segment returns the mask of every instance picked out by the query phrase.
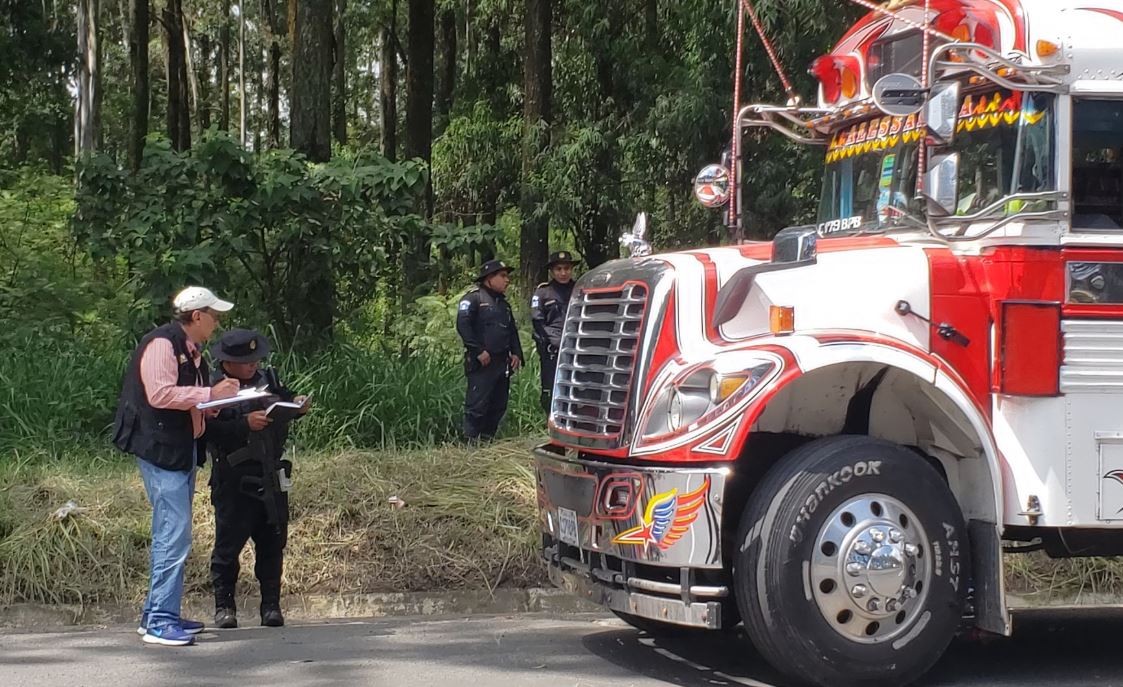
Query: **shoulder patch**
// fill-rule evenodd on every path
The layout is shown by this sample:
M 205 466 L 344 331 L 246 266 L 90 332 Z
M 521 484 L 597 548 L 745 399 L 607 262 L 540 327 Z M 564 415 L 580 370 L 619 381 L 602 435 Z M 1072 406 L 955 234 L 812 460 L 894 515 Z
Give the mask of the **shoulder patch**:
M 461 313 L 469 310 L 471 306 L 471 302 L 465 299 L 460 301 L 458 309 Z
M 532 297 L 531 302 L 531 308 L 535 308 L 539 307 L 540 301 L 540 297 L 536 294 Z

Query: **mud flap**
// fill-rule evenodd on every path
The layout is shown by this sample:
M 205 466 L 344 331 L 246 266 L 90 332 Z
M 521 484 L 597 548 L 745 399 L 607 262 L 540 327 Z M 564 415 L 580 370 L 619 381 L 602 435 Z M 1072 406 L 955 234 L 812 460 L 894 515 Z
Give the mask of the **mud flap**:
M 995 524 L 973 519 L 968 522 L 968 531 L 972 549 L 975 619 L 974 624 L 981 629 L 997 634 L 1007 636 L 1011 635 L 1011 625 L 1005 601 L 1001 544 Z

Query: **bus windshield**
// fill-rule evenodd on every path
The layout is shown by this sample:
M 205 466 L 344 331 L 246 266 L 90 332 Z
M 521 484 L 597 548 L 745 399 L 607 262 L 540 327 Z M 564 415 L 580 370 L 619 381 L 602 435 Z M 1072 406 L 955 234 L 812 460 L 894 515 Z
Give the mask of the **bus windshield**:
M 916 196 L 917 152 L 925 128 L 916 115 L 905 118 L 879 117 L 861 122 L 837 132 L 829 144 L 819 212 L 819 230 L 822 235 L 890 230 L 917 226 L 906 218 L 922 218 L 924 205 Z M 966 95 L 962 98 L 955 142 L 948 148 L 960 156 L 956 215 L 973 214 L 1012 193 L 1046 191 L 1054 186 L 1053 95 L 1032 93 L 993 91 Z M 1010 204 L 1006 212 L 1022 209 L 1018 204 Z

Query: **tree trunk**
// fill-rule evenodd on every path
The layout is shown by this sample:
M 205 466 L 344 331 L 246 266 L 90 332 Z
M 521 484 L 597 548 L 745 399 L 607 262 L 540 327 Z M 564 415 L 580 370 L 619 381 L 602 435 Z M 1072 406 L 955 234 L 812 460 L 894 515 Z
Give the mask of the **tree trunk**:
M 210 99 L 211 95 L 210 62 L 212 49 L 210 36 L 203 32 L 199 37 L 199 63 L 197 72 L 198 96 L 197 108 L 200 131 L 206 131 L 211 125 L 211 114 Z
M 254 112 L 256 116 L 250 119 L 250 126 L 253 133 L 253 150 L 257 152 L 263 150 L 262 129 L 266 115 L 265 95 L 267 78 L 266 72 L 269 62 L 268 46 L 262 45 L 259 63 L 253 71 L 255 77 L 255 103 Z
M 346 75 L 347 63 L 346 57 L 345 26 L 346 0 L 335 0 L 334 51 L 332 109 L 332 128 L 334 137 L 337 142 L 344 145 L 347 143 L 347 112 L 346 108 L 347 100 Z
M 288 33 L 292 42 L 291 59 L 293 67 L 290 107 L 290 145 L 313 162 L 325 162 L 331 157 L 331 83 L 333 27 L 333 5 L 331 0 L 312 2 L 305 0 L 289 0 Z M 325 224 L 312 230 L 297 246 L 298 258 L 293 277 L 291 302 L 294 320 L 308 336 L 304 340 L 304 345 L 311 348 L 320 347 L 332 338 L 335 309 L 335 279 L 330 251 L 318 246 L 331 246 L 330 227 Z
M 26 163 L 28 156 L 30 144 L 30 134 L 27 119 L 21 118 L 15 128 L 11 161 L 17 166 Z
M 436 115 L 434 127 L 434 135 L 439 136 L 447 126 L 451 110 L 456 81 L 457 69 L 457 43 L 456 20 L 455 12 L 450 9 L 442 12 L 440 19 L 441 42 L 436 77 L 436 95 L 435 99 Z
M 420 158 L 428 163 L 431 158 L 433 106 L 434 0 L 409 0 L 409 17 L 406 78 L 406 121 L 405 158 Z
M 179 152 L 190 148 L 191 140 L 187 75 L 186 70 L 182 7 L 181 0 L 168 0 L 162 12 L 162 22 L 164 39 L 167 88 L 167 132 L 173 148 Z
M 520 276 L 524 287 L 529 289 L 544 276 L 548 257 L 548 218 L 537 211 L 541 204 L 541 192 L 531 180 L 541 155 L 549 145 L 549 126 L 552 114 L 552 52 L 551 48 L 552 28 L 552 0 L 527 0 L 525 20 L 524 87 L 524 132 L 520 208 L 522 219 L 520 238 Z
M 646 45 L 648 52 L 652 55 L 657 54 L 659 43 L 659 32 L 657 0 L 644 0 L 644 29 Z
M 230 11 L 230 0 L 223 0 L 223 11 L 220 29 L 219 66 L 220 109 L 219 128 L 224 131 L 229 131 L 230 125 L 230 53 L 229 47 L 230 37 L 229 21 Z
M 100 0 L 77 0 L 77 43 L 79 64 L 75 124 L 75 140 L 76 154 L 80 155 L 95 152 L 100 136 L 100 73 L 99 22 Z
M 184 54 L 184 68 L 188 83 L 189 103 L 189 109 L 195 120 L 199 122 L 200 96 L 200 89 L 194 62 L 190 29 L 186 16 L 181 14 Z
M 245 30 L 246 26 L 245 13 L 245 3 L 240 1 L 239 8 L 239 53 L 238 57 L 239 65 L 239 102 L 240 110 L 239 115 L 240 131 L 239 135 L 240 145 L 244 149 L 247 143 L 247 108 L 245 66 Z
M 266 93 L 267 97 L 266 126 L 267 133 L 266 144 L 270 149 L 282 146 L 279 108 L 282 52 L 281 40 L 284 24 L 279 21 L 276 5 L 272 0 L 262 0 L 262 19 L 261 24 L 268 44 Z
M 397 160 L 397 97 L 398 65 L 395 44 L 397 0 L 392 0 L 392 6 L 389 25 L 383 28 L 381 36 L 380 107 L 382 119 L 381 147 L 382 155 L 391 161 Z
M 279 40 L 275 39 L 270 43 L 267 94 L 268 98 L 267 111 L 268 147 L 275 148 L 282 146 L 281 133 L 280 108 L 280 77 L 282 52 Z
M 409 18 L 406 75 L 406 123 L 404 157 L 408 159 L 421 158 L 427 165 L 431 163 L 433 109 L 434 19 L 434 0 L 409 0 L 408 7 Z M 428 279 L 430 271 L 430 245 L 425 231 L 412 235 L 403 258 L 403 268 L 415 290 Z M 427 220 L 432 217 L 432 185 L 430 176 L 425 188 L 423 213 Z M 414 302 L 412 289 L 402 289 L 402 305 Z
M 328 0 L 316 2 L 289 1 L 289 33 L 292 43 L 292 81 L 290 131 L 290 145 L 307 156 L 312 162 L 324 162 L 331 158 L 331 133 L 330 128 L 331 108 L 332 32 L 332 3 Z
M 65 111 L 56 110 L 52 115 L 48 132 L 49 138 L 48 163 L 52 173 L 60 176 L 63 172 L 63 163 L 67 152 L 71 147 L 71 141 L 67 131 L 71 131 L 70 118 Z M 50 86 L 53 90 L 52 98 L 54 102 L 65 102 L 70 98 L 68 76 L 64 70 L 59 69 L 54 72 L 54 83 Z
M 130 170 L 137 171 L 143 156 L 144 139 L 148 132 L 150 99 L 149 78 L 149 0 L 130 0 L 130 20 L 131 26 L 129 48 L 132 77 L 132 115 L 130 119 L 128 146 L 128 162 Z

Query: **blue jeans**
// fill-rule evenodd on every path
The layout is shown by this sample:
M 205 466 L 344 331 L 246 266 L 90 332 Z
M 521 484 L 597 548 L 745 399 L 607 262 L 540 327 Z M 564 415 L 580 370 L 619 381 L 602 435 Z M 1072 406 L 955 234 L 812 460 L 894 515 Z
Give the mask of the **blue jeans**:
M 163 625 L 180 623 L 185 564 L 191 546 L 192 506 L 195 483 L 195 466 L 187 471 L 175 471 L 162 469 L 142 459 L 137 459 L 149 502 L 152 507 L 150 577 L 149 589 L 142 612 L 142 625 L 146 627 L 158 627 Z

